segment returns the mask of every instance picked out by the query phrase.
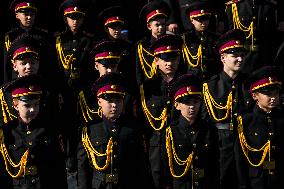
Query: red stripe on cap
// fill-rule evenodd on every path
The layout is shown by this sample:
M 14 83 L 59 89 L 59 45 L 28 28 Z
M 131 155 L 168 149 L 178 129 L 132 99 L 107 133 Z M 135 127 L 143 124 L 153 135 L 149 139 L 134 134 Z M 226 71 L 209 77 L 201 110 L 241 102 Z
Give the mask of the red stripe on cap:
M 114 93 L 118 94 L 125 95 L 125 91 L 121 86 L 117 85 L 107 85 L 99 89 L 97 93 L 97 97 L 98 97 L 103 94 L 107 94 Z
M 24 9 L 28 8 L 36 10 L 38 9 L 32 4 L 27 2 L 22 2 L 18 4 L 15 6 L 15 12 L 16 12 L 20 9 Z
M 202 94 L 200 90 L 197 87 L 193 86 L 188 86 L 180 88 L 175 94 L 174 97 L 175 102 L 178 98 L 185 96 L 190 95 L 200 95 Z
M 269 78 L 264 78 L 255 82 L 251 84 L 250 88 L 250 92 L 254 92 L 253 91 L 261 88 L 264 87 L 269 86 L 267 85 L 277 84 L 281 85 L 281 82 L 276 79 L 278 78 L 272 77 L 267 77 Z
M 14 59 L 18 56 L 22 54 L 28 53 L 32 53 L 36 55 L 37 57 L 38 55 L 39 54 L 35 51 L 36 50 L 31 47 L 25 46 L 26 47 L 22 47 L 16 50 L 13 54 L 13 59 Z
M 95 61 L 103 59 L 108 59 L 115 58 L 119 59 L 120 57 L 120 53 L 116 52 L 101 52 L 103 53 L 99 53 L 95 55 Z
M 69 7 L 64 10 L 64 15 L 70 14 L 73 13 L 79 13 L 85 15 L 85 14 L 82 10 L 77 7 Z
M 205 15 L 211 15 L 211 12 L 208 10 L 197 10 L 190 12 L 189 15 L 191 18 L 196 17 L 202 16 Z
M 118 22 L 122 23 L 123 25 L 124 22 L 121 18 L 117 16 L 118 17 L 113 17 L 109 18 L 106 20 L 104 25 L 106 26 L 107 25 L 111 23 Z
M 240 41 L 236 40 L 231 40 L 233 41 L 230 41 L 226 43 L 220 47 L 219 52 L 221 54 L 225 51 L 229 49 L 240 47 L 244 47 L 243 43 L 242 45 Z
M 157 10 L 153 11 L 148 14 L 147 13 L 146 19 L 148 23 L 149 21 L 149 20 L 156 16 L 161 15 L 166 16 L 164 17 L 169 17 L 161 10 Z
M 26 87 L 18 88 L 12 91 L 12 97 L 15 98 L 22 96 L 35 95 L 43 94 L 42 93 L 41 88 L 38 86 L 29 86 L 31 87 Z
M 157 55 L 158 54 L 171 52 L 180 51 L 179 47 L 175 46 L 164 46 L 160 47 L 154 50 L 154 55 Z

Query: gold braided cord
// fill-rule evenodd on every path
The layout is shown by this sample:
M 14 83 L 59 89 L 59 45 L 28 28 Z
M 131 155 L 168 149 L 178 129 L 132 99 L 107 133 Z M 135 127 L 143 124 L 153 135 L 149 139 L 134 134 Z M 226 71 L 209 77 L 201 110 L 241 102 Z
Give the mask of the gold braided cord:
M 204 99 L 207 109 L 209 113 L 214 120 L 218 122 L 225 120 L 229 117 L 230 113 L 232 110 L 232 91 L 230 92 L 228 96 L 226 105 L 224 106 L 219 105 L 214 99 L 210 93 L 207 82 L 203 84 L 203 89 Z M 226 114 L 225 116 L 221 118 L 217 118 L 217 117 L 215 113 L 214 108 L 217 109 L 222 110 L 226 110 Z
M 4 96 L 3 88 L 1 88 L 0 91 L 0 98 L 2 111 L 3 121 L 5 123 L 7 123 L 15 118 L 17 117 L 11 113 L 10 114 L 9 108 L 5 99 L 5 94 Z
M 157 68 L 156 64 L 154 60 L 153 61 L 151 64 L 147 62 L 147 61 L 144 56 L 144 51 L 149 57 L 149 55 L 153 57 L 154 59 L 154 55 L 149 52 L 144 48 L 143 49 L 142 43 L 141 41 L 138 45 L 138 54 L 139 60 L 141 67 L 144 72 L 144 75 L 149 79 L 150 79 L 156 74 Z M 148 67 L 150 71 L 147 71 L 146 67 L 144 66 L 147 66 Z
M 11 42 L 9 38 L 9 35 L 6 35 L 5 38 L 5 43 L 6 51 L 8 52 L 10 48 L 11 44 Z
M 18 178 L 23 176 L 26 167 L 27 161 L 27 160 L 29 153 L 29 149 L 26 150 L 21 158 L 21 159 L 18 164 L 14 163 L 12 159 L 10 157 L 4 142 L 4 136 L 3 131 L 4 130 L 0 129 L 0 151 L 3 157 L 5 164 L 6 171 L 7 171 L 9 175 L 13 178 Z M 18 173 L 14 174 L 9 170 L 9 166 L 11 166 L 15 168 L 19 168 L 19 169 Z
M 75 59 L 73 54 L 69 55 L 67 55 L 65 56 L 63 51 L 62 48 L 60 36 L 57 36 L 56 39 L 56 47 L 57 53 L 61 63 L 62 63 L 62 65 L 65 70 L 69 70 L 72 64 L 72 63 Z
M 182 177 L 187 173 L 193 162 L 193 156 L 194 152 L 191 152 L 187 158 L 186 160 L 181 160 L 178 156 L 175 149 L 174 142 L 171 129 L 169 126 L 166 130 L 166 143 L 167 155 L 168 155 L 170 171 L 173 177 L 177 178 L 181 178 Z M 176 174 L 174 170 L 173 163 L 173 158 L 177 164 L 181 166 L 185 166 L 184 172 L 179 175 Z
M 107 169 L 109 167 L 111 160 L 112 153 L 113 143 L 112 137 L 109 139 L 105 153 L 100 153 L 95 149 L 94 148 L 91 142 L 87 133 L 87 128 L 85 125 L 82 130 L 82 142 L 87 154 L 89 159 L 92 163 L 96 170 L 97 169 L 99 171 L 103 171 Z M 96 158 L 96 156 L 101 157 L 106 156 L 106 158 L 105 165 L 101 167 L 98 164 Z
M 85 121 L 88 122 L 93 120 L 94 119 L 94 115 L 97 114 L 101 119 L 102 117 L 102 111 L 100 106 L 96 112 L 95 110 L 90 108 L 87 103 L 85 97 L 84 93 L 85 92 L 81 91 L 80 90 L 78 100 L 79 106 L 80 108 Z
M 167 119 L 167 108 L 165 107 L 162 112 L 160 116 L 158 118 L 154 117 L 148 109 L 147 107 L 145 98 L 144 93 L 143 85 L 140 85 L 140 91 L 142 107 L 143 111 L 146 116 L 148 121 L 149 121 L 150 125 L 155 131 L 159 131 L 163 128 L 166 123 Z M 157 121 L 161 121 L 161 124 L 159 128 L 156 128 L 154 123 L 153 120 Z
M 198 48 L 197 54 L 196 55 L 192 55 L 186 44 L 185 40 L 185 36 L 184 35 L 182 36 L 183 40 L 182 51 L 183 59 L 188 62 L 189 65 L 194 68 L 199 66 L 202 65 L 202 45 L 200 44 Z M 191 61 L 196 61 L 196 63 L 195 64 Z
M 239 29 L 245 32 L 246 34 L 246 39 L 252 38 L 251 39 L 251 50 L 253 49 L 254 43 L 254 33 L 253 20 L 248 27 L 243 25 L 240 20 L 238 10 L 237 5 L 238 4 L 234 3 L 232 5 L 232 13 L 233 19 L 234 29 Z
M 266 157 L 267 153 L 269 153 L 269 161 L 270 159 L 270 140 L 267 141 L 261 148 L 257 149 L 252 147 L 248 144 L 247 144 L 244 133 L 243 132 L 243 128 L 242 117 L 240 116 L 239 115 L 237 119 L 238 121 L 238 133 L 240 141 L 240 144 L 243 152 L 250 165 L 255 167 L 259 167 L 264 161 Z M 257 164 L 252 163 L 248 155 L 249 152 L 260 152 L 263 151 L 261 159 Z

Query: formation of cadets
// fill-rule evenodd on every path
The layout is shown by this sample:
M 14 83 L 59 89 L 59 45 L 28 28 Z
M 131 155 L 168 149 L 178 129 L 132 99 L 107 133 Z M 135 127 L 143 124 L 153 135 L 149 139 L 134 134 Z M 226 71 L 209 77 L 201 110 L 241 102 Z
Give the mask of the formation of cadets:
M 1 54 L 1 78 L 0 99 L 1 103 L 0 124 L 0 189 L 49 189 L 53 188 L 104 189 L 238 189 L 279 189 L 284 178 L 284 108 L 283 79 L 284 45 L 279 34 L 284 31 L 283 2 L 275 0 L 232 0 L 228 1 L 186 0 L 174 0 L 131 1 L 97 2 L 99 10 L 95 21 L 90 20 L 94 1 L 72 0 L 62 1 L 57 10 L 67 30 L 53 33 L 37 27 L 36 17 L 40 14 L 40 0 L 13 0 L 10 5 L 11 14 L 16 18 L 17 27 L 8 30 L 0 36 L 3 50 Z M 94 32 L 88 32 L 87 27 L 96 28 Z

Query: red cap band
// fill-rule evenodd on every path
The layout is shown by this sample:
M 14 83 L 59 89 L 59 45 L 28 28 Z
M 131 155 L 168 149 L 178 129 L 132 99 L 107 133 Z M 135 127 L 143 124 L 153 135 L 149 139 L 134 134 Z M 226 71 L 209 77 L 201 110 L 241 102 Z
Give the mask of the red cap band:
M 42 92 L 39 86 L 31 86 L 27 88 L 27 87 L 18 88 L 12 91 L 12 97 L 15 98 L 23 96 L 34 95 L 38 95 L 42 94 Z
M 207 15 L 211 15 L 211 12 L 208 10 L 196 10 L 189 13 L 190 18 L 199 17 L 200 16 Z
M 98 97 L 103 94 L 108 94 L 113 93 L 118 94 L 125 95 L 125 91 L 124 90 L 121 86 L 117 85 L 107 85 L 99 89 L 97 93 L 97 97 Z
M 123 25 L 124 23 L 124 22 L 121 18 L 117 16 L 118 17 L 113 17 L 109 18 L 106 20 L 104 25 L 106 26 L 111 23 L 118 22 L 122 23 Z
M 79 13 L 85 15 L 85 14 L 82 10 L 77 7 L 69 7 L 64 10 L 64 15 L 75 13 Z
M 120 57 L 120 53 L 116 52 L 101 52 L 103 53 L 99 53 L 95 55 L 95 61 L 103 59 L 116 59 L 114 58 L 119 59 Z
M 174 97 L 175 102 L 178 98 L 185 96 L 190 95 L 200 95 L 202 94 L 200 90 L 198 90 L 198 88 L 194 86 L 187 86 L 185 87 L 180 88 L 175 94 Z
M 13 54 L 13 58 L 14 60 L 17 56 L 27 53 L 32 53 L 36 55 L 37 57 L 38 55 L 38 53 L 31 47 L 29 47 L 25 46 L 27 47 L 22 47 L 16 50 Z
M 269 86 L 267 85 L 277 84 L 281 85 L 281 82 L 276 79 L 278 78 L 272 77 L 267 77 L 269 78 L 264 78 L 255 82 L 251 84 L 250 88 L 250 92 L 254 92 L 253 91 L 261 88 L 264 87 Z
M 160 47 L 154 50 L 154 55 L 161 54 L 161 53 L 176 52 L 180 51 L 180 49 L 176 46 L 164 46 Z
M 32 4 L 27 2 L 23 2 L 18 4 L 15 6 L 15 12 L 16 12 L 21 9 L 25 9 L 29 8 L 30 9 L 35 9 L 33 10 L 37 11 L 37 8 Z
M 240 41 L 236 40 L 231 40 L 233 41 L 230 41 L 226 43 L 220 47 L 219 52 L 221 54 L 225 51 L 229 49 L 241 47 L 244 47 L 243 43 L 242 45 Z
M 147 22 L 148 24 L 149 20 L 156 16 L 160 15 L 164 15 L 162 16 L 169 17 L 161 10 L 156 10 L 151 12 L 146 16 Z

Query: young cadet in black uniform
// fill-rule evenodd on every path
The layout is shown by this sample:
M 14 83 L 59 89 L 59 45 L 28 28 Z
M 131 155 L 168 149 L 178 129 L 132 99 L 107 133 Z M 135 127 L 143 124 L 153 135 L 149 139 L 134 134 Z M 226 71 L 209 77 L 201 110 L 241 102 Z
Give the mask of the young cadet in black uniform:
M 194 75 L 190 74 L 185 74 L 176 79 L 172 86 L 171 92 L 170 92 L 174 110 L 179 112 L 179 119 L 171 121 L 171 122 L 166 130 L 166 142 L 164 148 L 166 148 L 168 160 L 170 176 L 173 177 L 173 189 L 219 189 L 219 169 L 218 158 L 219 154 L 218 147 L 218 134 L 217 129 L 210 121 L 201 119 L 202 88 L 202 84 L 201 79 Z
M 101 122 L 83 127 L 81 140 L 79 144 L 78 153 L 78 189 L 115 189 L 121 188 L 126 189 L 141 188 L 148 188 L 147 183 L 146 155 L 143 150 L 143 146 L 141 128 L 141 124 L 133 119 L 125 116 L 122 112 L 123 111 L 124 101 L 123 99 L 126 93 L 126 82 L 123 76 L 117 73 L 110 73 L 101 77 L 94 84 L 93 92 L 98 97 L 98 103 L 102 110 L 103 121 Z
M 65 164 L 63 152 L 61 150 L 57 131 L 56 121 L 52 119 L 42 112 L 41 96 L 44 92 L 39 83 L 39 78 L 33 75 L 34 76 L 25 76 L 12 81 L 6 89 L 11 95 L 13 100 L 12 102 L 17 114 L 18 119 L 15 119 L 0 129 L 1 155 L 1 162 L 4 161 L 6 166 L 1 172 L 0 177 L 6 177 L 5 181 L 0 183 L 0 188 L 13 189 L 23 189 L 32 188 L 36 189 L 65 188 L 67 189 Z
M 35 21 L 36 17 L 37 9 L 36 1 L 32 0 L 14 0 L 10 6 L 11 11 L 14 13 L 17 20 L 17 26 L 6 33 L 5 36 L 4 58 L 4 83 L 16 78 L 16 75 L 11 66 L 12 65 L 11 60 L 8 56 L 8 52 L 12 42 L 19 36 L 24 33 L 28 34 L 32 36 L 39 41 L 41 49 L 42 55 L 44 55 L 43 61 L 49 64 L 41 71 L 45 71 L 48 73 L 51 69 L 52 62 L 49 62 L 50 58 L 49 52 L 50 48 L 50 39 L 51 39 L 46 31 L 35 26 Z
M 284 114 L 283 107 L 279 103 L 279 92 L 281 87 L 281 83 L 279 80 L 279 73 L 275 67 L 266 66 L 268 67 L 263 67 L 257 70 L 250 75 L 246 82 L 247 89 L 249 90 L 256 104 L 254 108 L 251 112 L 242 115 L 238 117 L 239 148 L 242 160 L 243 160 L 241 166 L 242 170 L 240 175 L 242 179 L 240 180 L 241 188 L 248 189 L 272 189 L 279 188 L 284 178 L 284 166 L 283 161 L 284 155 L 283 148 L 284 144 L 283 137 Z
M 216 127 L 218 128 L 219 138 L 220 162 L 220 180 L 221 188 L 233 188 L 237 187 L 236 179 L 237 173 L 235 158 L 240 154 L 236 154 L 235 149 L 235 142 L 237 137 L 236 132 L 237 124 L 236 117 L 239 113 L 244 111 L 246 108 L 245 96 L 242 83 L 245 78 L 245 75 L 241 73 L 241 68 L 245 54 L 244 44 L 245 34 L 240 30 L 230 30 L 230 31 L 221 36 L 217 42 L 217 48 L 220 54 L 221 60 L 223 64 L 223 71 L 217 75 L 213 76 L 203 84 L 203 91 L 205 104 L 207 108 L 207 112 L 210 116 L 209 119 L 214 122 Z
M 78 94 L 87 82 L 89 78 L 88 70 L 90 70 L 88 66 L 89 64 L 89 54 L 92 42 L 91 34 L 86 33 L 83 29 L 84 19 L 86 18 L 87 10 L 86 4 L 81 1 L 73 0 L 67 0 L 60 5 L 59 10 L 66 24 L 67 29 L 56 36 L 56 47 L 61 77 L 59 81 L 61 85 L 62 97 L 62 108 L 64 123 L 61 124 L 68 125 L 66 132 L 68 136 L 66 140 L 67 155 L 68 159 L 67 164 L 67 169 L 70 171 L 76 171 L 76 150 L 78 130 L 77 100 Z
M 144 5 L 140 11 L 139 16 L 141 23 L 147 27 L 148 34 L 141 40 L 138 41 L 136 47 L 136 77 L 138 85 L 142 84 L 146 80 L 151 79 L 155 74 L 157 70 L 157 67 L 154 61 L 154 57 L 153 53 L 150 49 L 150 47 L 154 41 L 156 41 L 158 37 L 166 33 L 166 22 L 170 13 L 170 11 L 167 3 L 160 1 L 150 1 L 148 4 Z
M 277 21 L 278 21 L 277 17 L 281 20 L 280 13 L 283 18 L 283 11 L 278 11 L 281 9 L 280 6 L 282 1 L 274 0 L 226 0 L 226 8 L 227 20 L 229 29 L 240 29 L 244 31 L 246 35 L 246 48 L 251 51 L 248 54 L 246 62 L 244 66 L 244 70 L 248 73 L 252 72 L 252 71 L 265 65 L 268 65 L 275 56 L 279 45 L 279 40 L 277 37 Z
M 169 96 L 169 92 L 172 84 L 175 79 L 180 73 L 178 70 L 179 64 L 180 64 L 182 40 L 180 36 L 169 34 L 165 34 L 157 39 L 152 45 L 152 52 L 154 52 L 155 61 L 158 68 L 157 73 L 154 77 L 150 80 L 145 81 L 145 83 L 140 85 L 140 90 L 142 110 L 144 113 L 145 130 L 146 134 L 146 139 L 148 147 L 149 155 L 150 167 L 155 188 L 165 187 L 170 181 L 164 179 L 164 168 L 166 168 L 165 161 L 163 154 L 163 150 L 166 150 L 161 148 L 161 145 L 165 138 L 162 134 L 162 132 L 165 128 L 170 115 L 171 103 Z
M 188 17 L 193 26 L 193 28 L 187 32 L 183 34 L 184 45 L 183 46 L 183 56 L 188 66 L 188 70 L 193 73 L 204 79 L 208 79 L 212 76 L 219 73 L 222 68 L 217 58 L 217 54 L 214 48 L 219 35 L 210 32 L 208 28 L 211 16 L 214 14 L 209 2 L 207 1 L 193 1 L 189 3 L 189 4 L 186 10 L 185 10 Z

